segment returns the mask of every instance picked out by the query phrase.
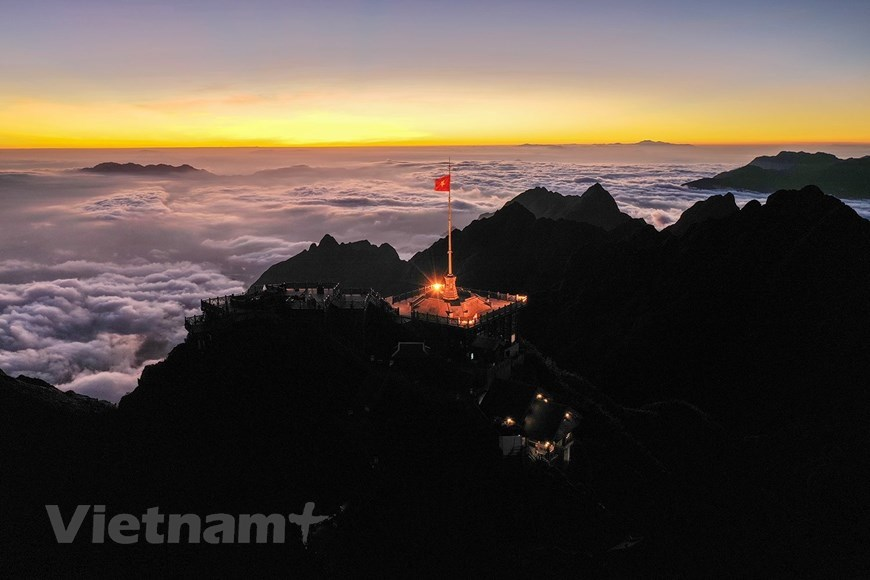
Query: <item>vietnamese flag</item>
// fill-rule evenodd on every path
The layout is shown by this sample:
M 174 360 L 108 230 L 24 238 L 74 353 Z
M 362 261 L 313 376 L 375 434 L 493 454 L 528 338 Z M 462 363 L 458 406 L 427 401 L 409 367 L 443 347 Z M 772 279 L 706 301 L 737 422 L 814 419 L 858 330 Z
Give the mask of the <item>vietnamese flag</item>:
M 450 174 L 435 179 L 434 191 L 446 192 L 450 191 Z

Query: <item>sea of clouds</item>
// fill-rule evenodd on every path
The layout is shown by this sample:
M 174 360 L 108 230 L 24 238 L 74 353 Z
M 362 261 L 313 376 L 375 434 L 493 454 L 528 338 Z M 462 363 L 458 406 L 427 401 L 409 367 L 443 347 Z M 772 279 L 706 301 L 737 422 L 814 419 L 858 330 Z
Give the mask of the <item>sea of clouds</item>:
M 329 233 L 341 242 L 363 239 L 390 243 L 406 259 L 445 234 L 445 198 L 432 190 L 433 179 L 447 171 L 446 156 L 453 156 L 454 221 L 460 228 L 527 189 L 541 185 L 568 195 L 578 195 L 598 181 L 614 196 L 621 210 L 661 228 L 675 222 L 684 209 L 716 192 L 691 191 L 681 184 L 746 163 L 759 153 L 774 154 L 780 149 L 736 149 L 653 146 L 571 147 L 536 147 L 438 148 L 170 150 L 0 151 L 0 369 L 13 376 L 20 374 L 41 378 L 60 387 L 115 402 L 134 387 L 143 367 L 157 361 L 184 338 L 183 317 L 197 312 L 200 298 L 242 292 L 267 266 L 292 256 Z M 77 170 L 103 161 L 190 164 L 210 171 L 196 176 L 169 178 L 84 173 Z M 766 196 L 749 192 L 735 192 L 739 205 Z M 870 216 L 870 202 L 849 202 L 861 215 Z

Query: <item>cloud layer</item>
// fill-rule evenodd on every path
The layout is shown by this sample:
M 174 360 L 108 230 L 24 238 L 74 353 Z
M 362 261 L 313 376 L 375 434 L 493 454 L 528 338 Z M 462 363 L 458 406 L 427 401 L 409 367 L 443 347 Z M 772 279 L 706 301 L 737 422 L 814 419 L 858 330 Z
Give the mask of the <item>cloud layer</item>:
M 0 284 L 0 365 L 7 373 L 34 376 L 76 391 L 114 401 L 134 387 L 142 367 L 163 357 L 171 347 L 184 339 L 183 318 L 195 312 L 201 297 L 207 294 L 217 295 L 242 291 L 242 285 L 210 267 L 186 262 L 128 264 L 69 262 L 41 268 L 41 275 L 62 275 L 69 271 L 78 272 L 78 278 L 61 277 L 24 284 Z M 0 262 L 0 271 L 20 270 L 22 263 Z
M 376 244 L 389 242 L 406 258 L 446 233 L 444 194 L 432 191 L 432 180 L 445 171 L 444 150 L 358 150 L 353 153 L 256 149 L 212 152 L 167 150 L 161 151 L 31 152 L 0 157 L 0 367 L 8 373 L 36 376 L 62 387 L 113 401 L 133 388 L 143 366 L 159 359 L 184 338 L 183 317 L 195 312 L 202 297 L 240 292 L 268 266 L 296 254 L 329 232 L 340 241 L 367 239 Z M 682 161 L 631 159 L 581 161 L 573 148 L 474 148 L 453 165 L 454 223 L 461 228 L 525 190 L 539 185 L 570 195 L 580 194 L 597 181 L 610 191 L 623 211 L 661 228 L 675 221 L 684 209 L 713 193 L 687 190 L 679 184 L 735 166 L 709 155 Z M 82 174 L 71 169 L 104 161 L 190 163 L 218 174 L 173 180 L 113 175 Z M 763 195 L 738 192 L 738 205 Z M 852 203 L 864 216 L 870 215 L 870 202 Z

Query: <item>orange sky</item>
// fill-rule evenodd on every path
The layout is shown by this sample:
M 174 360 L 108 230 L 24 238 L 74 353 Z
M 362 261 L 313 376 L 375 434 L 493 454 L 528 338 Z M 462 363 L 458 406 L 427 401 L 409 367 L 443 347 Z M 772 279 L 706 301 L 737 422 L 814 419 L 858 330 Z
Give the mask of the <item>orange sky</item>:
M 652 9 L 642 2 L 616 2 L 606 7 L 579 2 L 484 2 L 473 8 L 458 4 L 341 1 L 342 10 L 304 1 L 290 9 L 277 3 L 190 2 L 181 7 L 164 1 L 115 3 L 87 0 L 72 6 L 58 0 L 53 10 L 22 5 L 0 23 L 0 148 L 87 147 L 509 144 L 633 142 L 646 139 L 698 144 L 731 143 L 870 142 L 870 42 L 863 25 L 870 20 L 870 8 L 846 2 L 773 2 L 762 7 L 737 1 L 726 6 L 674 0 Z M 433 29 L 445 14 L 452 15 L 441 31 Z

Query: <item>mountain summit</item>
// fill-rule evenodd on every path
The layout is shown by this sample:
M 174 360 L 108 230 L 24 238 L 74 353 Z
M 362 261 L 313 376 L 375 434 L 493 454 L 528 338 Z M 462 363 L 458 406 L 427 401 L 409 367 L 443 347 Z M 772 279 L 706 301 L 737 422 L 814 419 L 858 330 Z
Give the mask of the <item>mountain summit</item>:
M 565 195 L 540 187 L 528 190 L 509 201 L 506 205 L 516 203 L 521 205 L 533 213 L 537 218 L 564 219 L 594 225 L 607 230 L 612 230 L 618 226 L 631 221 L 631 217 L 621 212 L 612 196 L 597 181 L 580 196 Z
M 343 286 L 373 288 L 386 295 L 411 289 L 415 284 L 402 282 L 409 280 L 408 263 L 401 259 L 393 247 L 385 243 L 377 246 L 365 240 L 348 243 L 340 243 L 332 236 L 326 233 L 319 243 L 312 243 L 308 249 L 284 261 L 271 266 L 252 284 L 251 288 L 257 288 L 265 284 L 292 281 L 331 282 L 341 282 Z
M 729 193 L 722 195 L 715 195 L 694 204 L 681 215 L 677 222 L 664 229 L 676 235 L 682 235 L 693 225 L 713 219 L 722 219 L 730 216 L 739 211 L 733 193 Z

